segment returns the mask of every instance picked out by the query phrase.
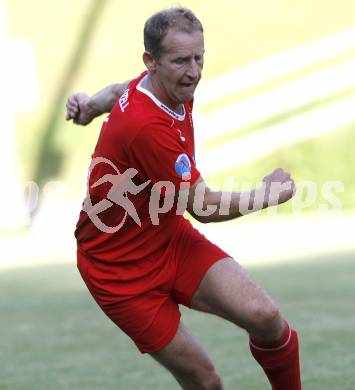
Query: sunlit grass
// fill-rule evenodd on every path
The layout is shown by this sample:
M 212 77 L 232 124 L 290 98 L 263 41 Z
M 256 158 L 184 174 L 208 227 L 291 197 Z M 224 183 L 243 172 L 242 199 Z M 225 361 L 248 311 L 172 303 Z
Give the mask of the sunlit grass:
M 73 389 L 81 390 L 114 389 L 164 390 L 177 388 L 170 375 L 147 356 L 141 356 L 128 338 L 109 321 L 100 311 L 85 289 L 74 264 L 68 265 L 39 267 L 9 270 L 0 272 L 1 315 L 2 343 L 0 389 L 48 390 Z M 354 252 L 302 260 L 298 263 L 252 268 L 247 268 L 257 282 L 267 289 L 279 304 L 282 311 L 299 333 L 301 351 L 304 388 L 315 390 L 352 390 L 355 385 L 353 370 L 355 363 L 354 342 L 355 315 L 353 309 L 353 283 L 355 272 Z M 185 324 L 207 349 L 224 381 L 226 389 L 249 390 L 267 388 L 264 376 L 250 355 L 245 334 L 230 324 L 215 317 L 182 309 Z

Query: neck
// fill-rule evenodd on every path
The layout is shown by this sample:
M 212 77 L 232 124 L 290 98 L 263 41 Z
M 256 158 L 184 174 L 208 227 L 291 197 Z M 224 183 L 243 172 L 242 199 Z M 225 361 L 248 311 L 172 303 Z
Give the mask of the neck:
M 142 86 L 150 92 L 160 101 L 168 107 L 174 111 L 179 114 L 183 114 L 183 105 L 180 103 L 173 102 L 171 99 L 167 98 L 159 84 L 149 72 L 147 78 L 143 81 L 143 85 Z

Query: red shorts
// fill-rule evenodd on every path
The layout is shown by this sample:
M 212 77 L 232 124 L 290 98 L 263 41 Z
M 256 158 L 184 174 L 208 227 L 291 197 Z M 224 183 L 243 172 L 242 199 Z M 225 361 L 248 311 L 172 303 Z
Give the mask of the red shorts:
M 166 246 L 153 255 L 138 261 L 110 264 L 99 262 L 87 256 L 78 250 L 77 257 L 79 271 L 90 292 L 100 307 L 111 320 L 133 340 L 142 353 L 158 351 L 168 344 L 174 337 L 179 326 L 180 318 L 179 303 L 189 307 L 193 296 L 209 267 L 217 261 L 230 256 L 207 239 L 187 221 L 184 221 Z

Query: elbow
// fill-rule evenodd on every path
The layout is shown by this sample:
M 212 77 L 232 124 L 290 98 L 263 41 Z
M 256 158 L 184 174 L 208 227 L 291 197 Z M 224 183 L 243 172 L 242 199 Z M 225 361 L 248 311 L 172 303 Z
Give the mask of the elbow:
M 195 218 L 198 222 L 204 224 L 208 224 L 210 221 L 206 218 Z
M 207 224 L 211 222 L 212 222 L 212 220 L 210 216 L 204 216 L 198 215 L 194 213 L 192 216 L 199 222 L 203 224 Z
M 215 218 L 215 210 L 208 210 L 207 206 L 204 207 L 195 209 L 192 207 L 188 207 L 187 209 L 190 214 L 194 219 L 203 224 L 207 224 L 211 222 L 214 222 Z

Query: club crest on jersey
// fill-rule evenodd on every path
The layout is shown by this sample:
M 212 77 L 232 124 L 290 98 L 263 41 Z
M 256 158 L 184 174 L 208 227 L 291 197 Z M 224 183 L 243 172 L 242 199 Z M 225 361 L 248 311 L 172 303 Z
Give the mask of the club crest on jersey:
M 177 159 L 175 163 L 175 170 L 177 174 L 183 178 L 189 178 L 191 171 L 191 164 L 188 156 L 186 155 L 188 154 L 180 154 L 177 158 Z

